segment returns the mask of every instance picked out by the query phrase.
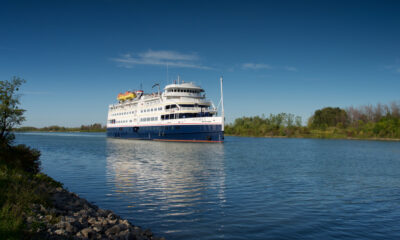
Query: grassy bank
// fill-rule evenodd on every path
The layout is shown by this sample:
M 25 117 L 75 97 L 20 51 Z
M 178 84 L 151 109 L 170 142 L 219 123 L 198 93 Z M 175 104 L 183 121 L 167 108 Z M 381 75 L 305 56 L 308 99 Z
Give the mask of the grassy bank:
M 39 156 L 38 152 L 22 145 L 19 146 L 3 148 L 0 155 L 0 235 L 2 239 L 31 239 L 35 231 L 35 228 L 40 226 L 40 223 L 33 223 L 29 230 L 24 220 L 32 214 L 32 207 L 36 205 L 48 206 L 51 204 L 49 192 L 45 191 L 47 185 L 57 187 L 62 185 L 44 174 L 39 172 Z

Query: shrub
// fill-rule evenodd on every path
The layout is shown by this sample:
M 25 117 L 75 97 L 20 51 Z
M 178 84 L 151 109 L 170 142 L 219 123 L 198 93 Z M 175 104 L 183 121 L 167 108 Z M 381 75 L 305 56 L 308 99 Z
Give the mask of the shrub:
M 15 146 L 6 146 L 1 147 L 0 152 L 0 162 L 6 163 L 9 167 L 14 168 L 20 169 L 27 172 L 34 174 L 39 173 L 40 169 L 40 151 L 37 150 L 22 144 Z

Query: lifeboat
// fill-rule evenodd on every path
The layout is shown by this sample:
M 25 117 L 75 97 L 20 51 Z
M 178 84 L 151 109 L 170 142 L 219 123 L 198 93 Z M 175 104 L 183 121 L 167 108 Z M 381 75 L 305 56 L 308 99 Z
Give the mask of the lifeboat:
M 136 94 L 134 92 L 128 91 L 127 92 L 118 94 L 117 99 L 117 100 L 122 101 L 131 100 L 135 98 L 136 98 Z

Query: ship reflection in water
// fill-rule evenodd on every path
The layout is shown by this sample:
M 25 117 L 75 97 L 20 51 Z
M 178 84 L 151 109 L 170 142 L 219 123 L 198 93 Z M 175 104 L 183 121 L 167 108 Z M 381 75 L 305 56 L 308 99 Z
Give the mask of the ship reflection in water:
M 106 170 L 107 182 L 113 190 L 113 197 L 117 197 L 121 205 L 119 213 L 133 222 L 137 222 L 144 226 L 167 236 L 169 232 L 176 237 L 180 235 L 185 235 L 185 227 L 177 225 L 190 223 L 207 224 L 202 221 L 214 214 L 223 214 L 222 210 L 225 199 L 224 144 L 218 144 L 180 143 L 133 140 L 107 139 L 107 166 Z M 193 234 L 193 229 L 186 229 Z

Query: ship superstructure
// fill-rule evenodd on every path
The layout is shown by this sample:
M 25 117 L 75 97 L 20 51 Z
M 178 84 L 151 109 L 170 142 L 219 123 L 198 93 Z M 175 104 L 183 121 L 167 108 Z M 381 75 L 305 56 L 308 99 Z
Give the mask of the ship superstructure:
M 109 106 L 107 125 L 107 137 L 171 141 L 212 142 L 223 142 L 224 138 L 224 116 L 218 116 L 218 111 L 213 102 L 207 99 L 203 89 L 199 86 L 190 82 L 180 82 L 179 77 L 177 82 L 168 85 L 164 88 L 164 92 L 160 92 L 158 83 L 152 87 L 158 86 L 158 91 L 147 94 L 141 90 L 122 93 L 117 96 L 118 103 Z M 222 77 L 221 79 L 221 94 L 222 96 Z M 223 108 L 223 100 L 221 96 L 222 110 Z

